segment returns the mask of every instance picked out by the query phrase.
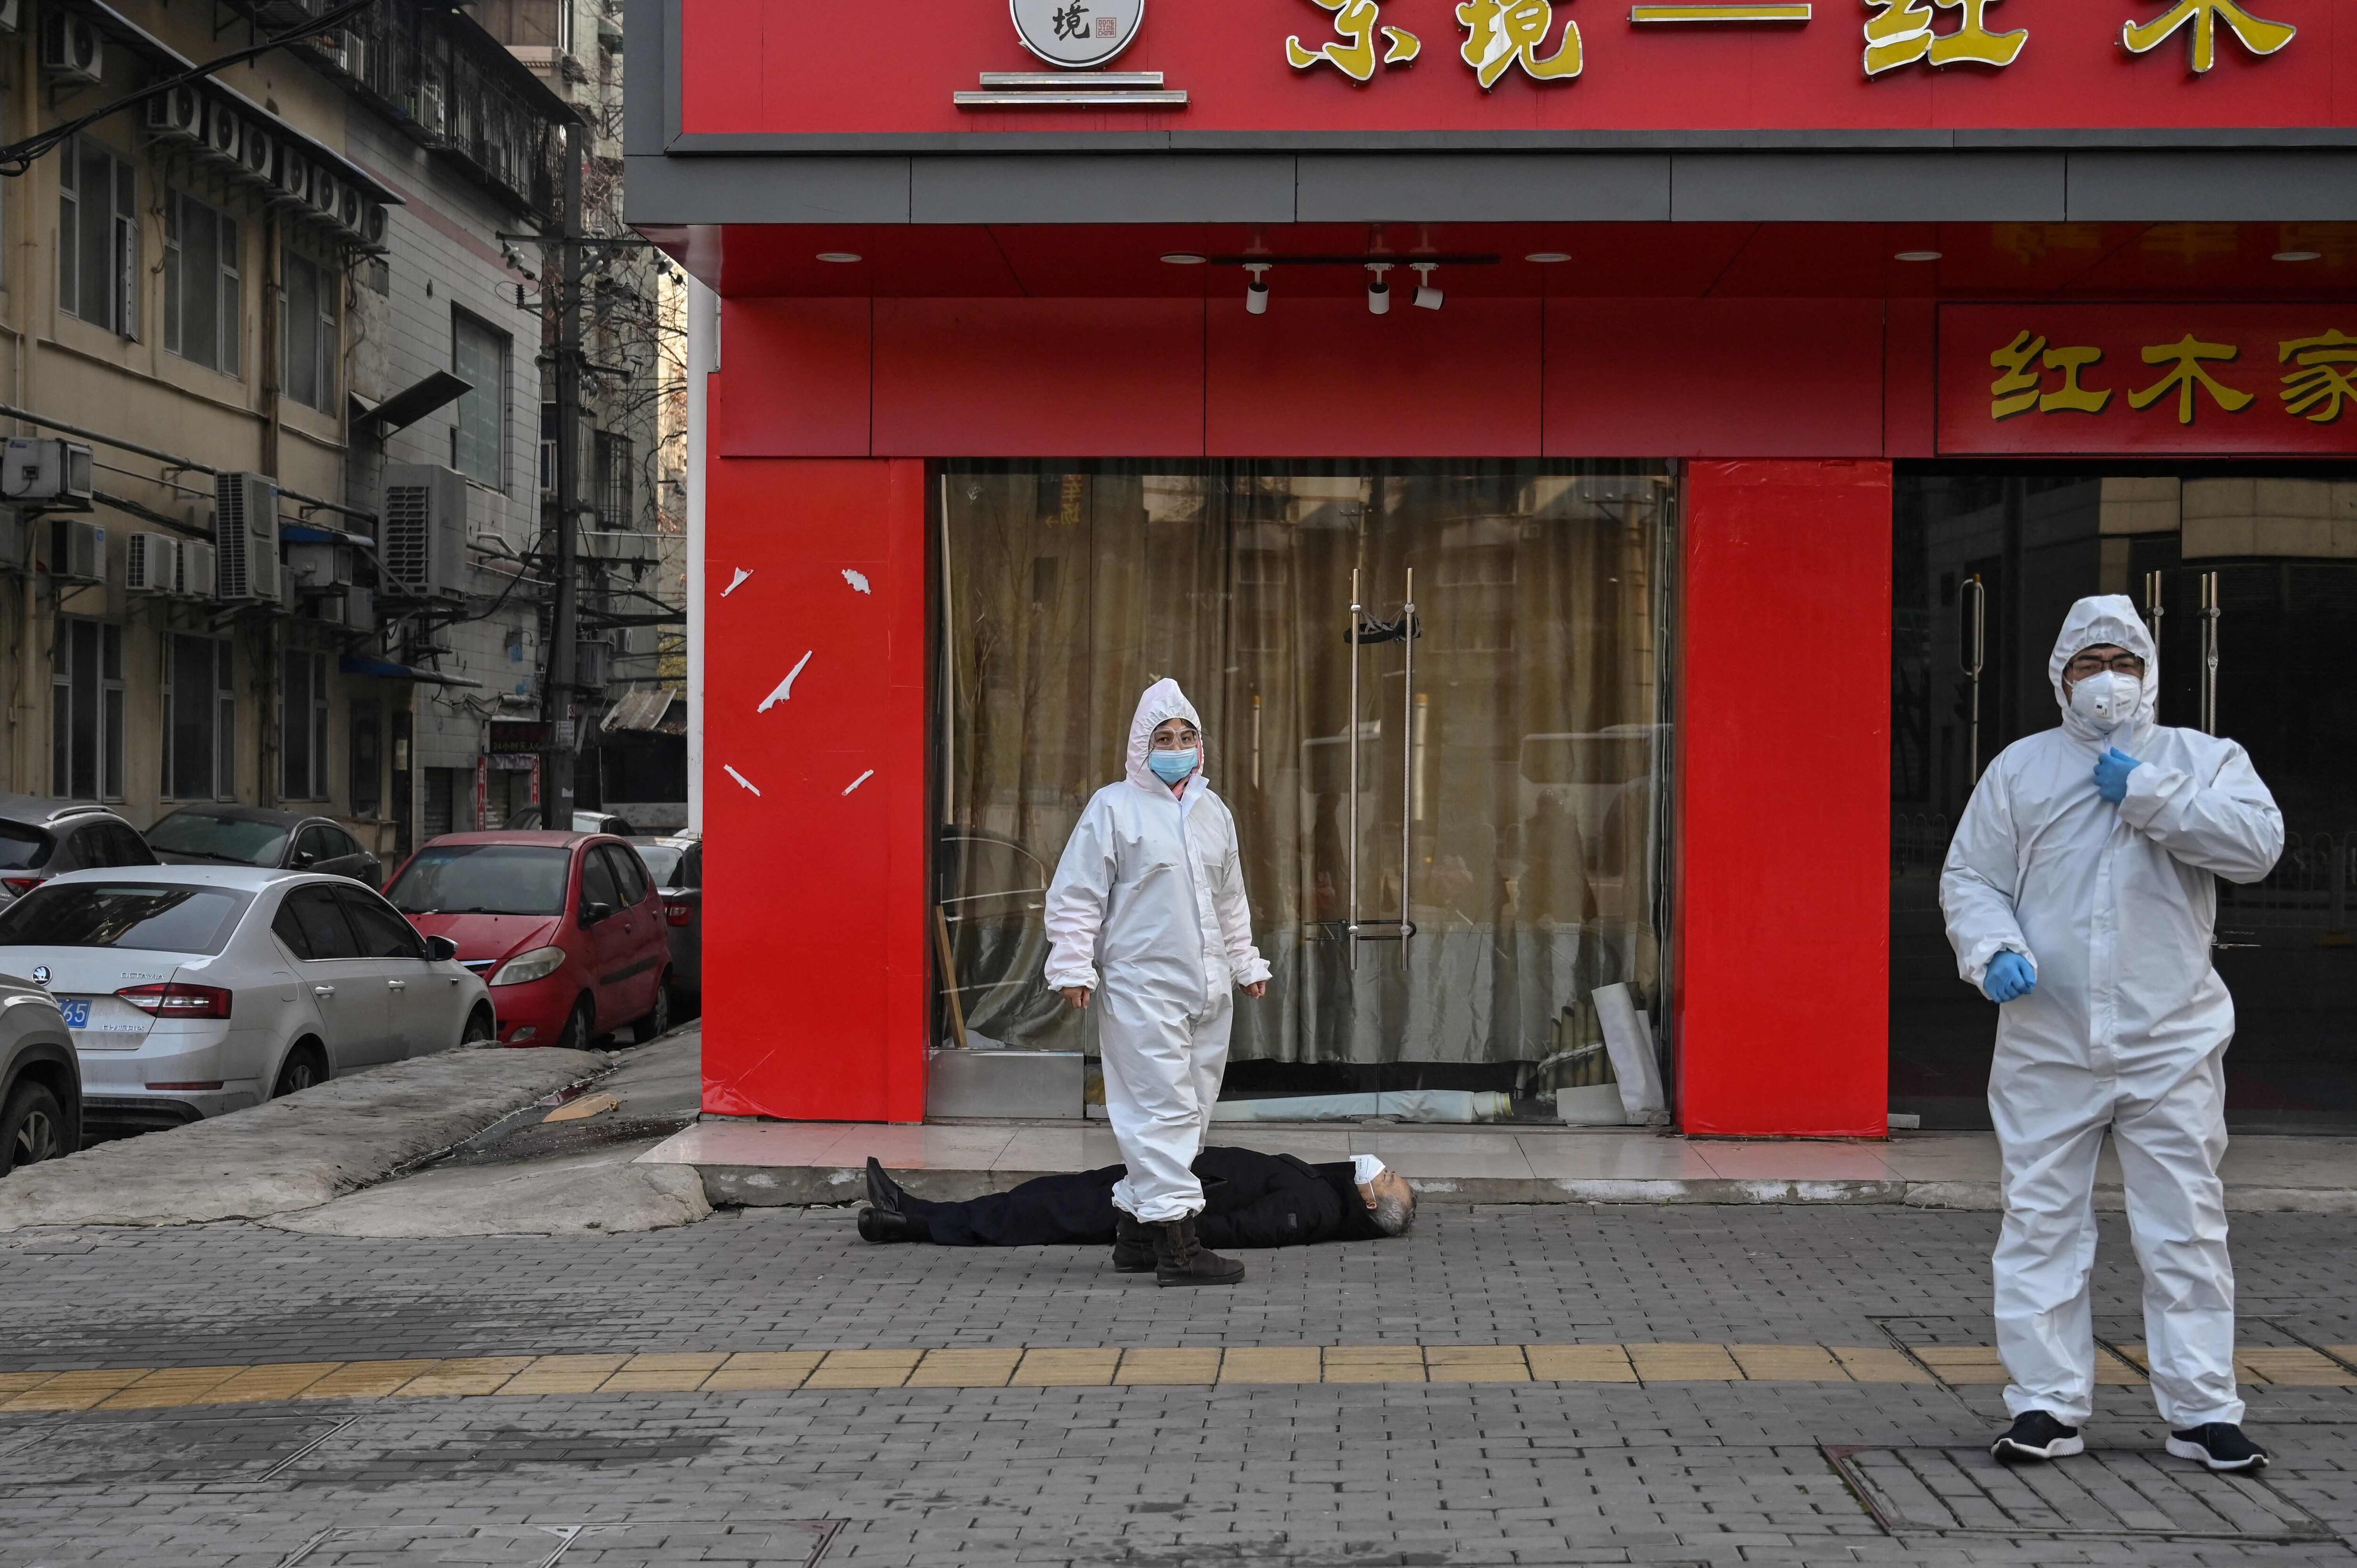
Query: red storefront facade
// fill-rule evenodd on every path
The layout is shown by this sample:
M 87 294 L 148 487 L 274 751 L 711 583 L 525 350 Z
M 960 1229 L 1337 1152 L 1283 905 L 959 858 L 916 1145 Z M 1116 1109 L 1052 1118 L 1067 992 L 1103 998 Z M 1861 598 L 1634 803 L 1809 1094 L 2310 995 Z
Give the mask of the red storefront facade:
M 1307 532 L 1357 507 L 1435 508 L 1425 540 L 1533 537 L 1562 486 L 1624 498 L 1628 464 L 1663 489 L 1660 612 L 1599 635 L 1575 612 L 1465 648 L 1512 649 L 1534 691 L 1547 636 L 1590 636 L 1579 657 L 1641 641 L 1644 714 L 1532 700 L 1427 811 L 1413 666 L 1398 725 L 1371 716 L 1401 671 L 1374 658 L 1367 700 L 1268 742 L 1270 805 L 1300 836 L 1254 905 L 1296 909 L 1301 1029 L 1270 1034 L 1270 1059 L 1414 1069 L 1420 1026 L 1330 1016 L 1329 793 L 1311 784 L 1336 736 L 1405 780 L 1367 832 L 1401 846 L 1367 881 L 1429 931 L 1429 972 L 1399 955 L 1400 993 L 1480 986 L 1507 1013 L 1552 964 L 1568 976 L 1517 1045 L 1486 1014 L 1434 1079 L 1529 1090 L 1534 1068 L 1581 1055 L 1598 983 L 1629 983 L 1661 1038 L 1676 1124 L 1694 1134 L 1883 1135 L 1893 1103 L 1894 561 L 1894 491 L 1920 474 L 2060 476 L 2126 464 L 2104 508 L 2163 471 L 2180 489 L 2279 473 L 2333 490 L 2357 433 L 2342 404 L 2357 328 L 2357 23 L 2329 0 L 2274 0 L 2264 16 L 2151 0 L 1717 6 L 1416 1 L 1032 6 L 1033 58 L 1006 6 L 920 0 L 858 25 L 762 0 L 640 0 L 628 17 L 632 97 L 630 217 L 723 297 L 705 450 L 706 1112 L 803 1119 L 920 1121 L 933 1052 L 966 1043 L 967 1015 L 945 1023 L 945 843 L 988 844 L 1052 865 L 1055 791 L 1029 778 L 982 802 L 983 658 L 954 610 L 985 582 L 963 531 L 1019 494 L 1029 578 L 990 638 L 1046 644 L 1010 712 L 1039 734 L 1060 661 L 1234 687 L 1211 723 L 1215 786 L 1264 789 L 1257 630 L 1175 670 L 1158 650 L 1066 643 L 1048 530 L 1082 515 L 1103 534 L 1086 593 L 1110 604 L 1124 556 L 1106 519 L 1218 491 L 1220 576 L 1199 610 L 1241 623 L 1274 551 L 1307 575 Z M 1476 582 L 1435 543 L 1426 582 L 1544 618 L 1508 547 Z M 1597 823 L 1641 798 L 1657 793 L 1643 899 Z M 1608 735 L 1652 770 L 1591 812 L 1591 754 Z M 1580 890 L 1538 914 L 1542 828 L 1568 841 Z M 1060 76 L 1047 59 L 1075 28 L 1119 59 Z M 1434 611 L 1435 702 L 1466 683 Z M 1649 926 L 1598 961 L 1566 932 Z M 1477 851 L 1451 853 L 1451 815 L 1487 811 Z M 1350 886 L 1359 889 L 1359 773 L 1351 772 Z M 1073 777 L 1114 778 L 1119 757 L 1082 749 Z M 1603 567 L 1580 567 L 1544 592 L 1588 595 Z M 1345 991 L 1374 972 L 1351 942 Z

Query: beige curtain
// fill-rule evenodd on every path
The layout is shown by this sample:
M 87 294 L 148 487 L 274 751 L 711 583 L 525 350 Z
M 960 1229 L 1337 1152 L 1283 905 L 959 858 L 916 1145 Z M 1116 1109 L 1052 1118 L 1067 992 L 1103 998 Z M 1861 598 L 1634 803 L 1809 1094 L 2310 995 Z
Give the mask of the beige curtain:
M 1548 1082 L 1598 1081 L 1603 1072 L 1589 992 L 1625 980 L 1651 1007 L 1658 989 L 1663 744 L 1661 673 L 1672 482 L 1663 469 L 1464 463 L 974 468 L 942 476 L 942 911 L 965 1028 L 983 1044 L 1076 1049 L 1084 1029 L 1039 983 L 1039 897 L 1078 812 L 1094 789 L 1115 778 L 1135 696 L 1155 677 L 1176 677 L 1203 714 L 1210 779 L 1238 821 L 1258 941 L 1276 971 L 1269 998 L 1238 1012 L 1235 1057 L 1297 1061 L 1535 1064 L 1552 1059 Z M 1358 912 L 1367 937 L 1397 935 L 1405 869 L 1412 940 L 1346 940 L 1354 843 Z M 1362 608 L 1355 715 L 1349 612 L 1355 570 Z M 1415 572 L 1414 689 L 1407 686 L 1405 595 Z M 1351 834 L 1352 745 L 1358 749 L 1357 834 Z

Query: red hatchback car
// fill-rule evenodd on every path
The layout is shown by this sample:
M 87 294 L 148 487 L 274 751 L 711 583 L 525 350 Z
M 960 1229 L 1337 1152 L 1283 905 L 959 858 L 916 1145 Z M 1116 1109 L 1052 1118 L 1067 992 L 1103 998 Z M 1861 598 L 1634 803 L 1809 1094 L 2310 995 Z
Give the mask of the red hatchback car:
M 662 901 L 633 846 L 611 835 L 514 831 L 449 834 L 431 840 L 403 865 L 385 894 L 425 936 L 453 940 L 463 965 L 484 975 L 498 1015 L 499 1039 L 510 1046 L 552 1045 L 586 1050 L 596 1038 L 629 1025 L 642 1042 L 670 1027 L 672 986 Z

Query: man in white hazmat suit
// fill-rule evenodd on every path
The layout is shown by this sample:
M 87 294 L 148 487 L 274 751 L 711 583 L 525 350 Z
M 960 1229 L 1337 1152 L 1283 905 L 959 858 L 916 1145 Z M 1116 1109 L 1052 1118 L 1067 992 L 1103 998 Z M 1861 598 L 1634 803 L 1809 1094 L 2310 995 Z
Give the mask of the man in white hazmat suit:
M 2111 1129 L 2122 1168 L 2131 1234 L 2140 1265 L 2151 1385 L 2175 1455 L 2220 1469 L 2256 1469 L 2267 1456 L 2243 1434 L 2234 1367 L 2234 1295 L 2219 1163 L 2225 1146 L 2223 1060 L 2234 1027 L 2233 1003 L 2211 960 L 2217 876 L 2252 884 L 2269 873 L 2284 845 L 2281 815 L 2240 745 L 2199 732 L 2156 724 L 2157 649 L 2130 599 L 2109 595 L 2080 600 L 2070 612 L 2049 664 L 2063 722 L 2007 747 L 1979 781 L 1944 862 L 1940 900 L 1963 977 L 2001 1005 L 1988 1098 L 2003 1158 L 2005 1216 L 1994 1261 L 1996 1326 L 2013 1425 L 1992 1451 L 2010 1463 L 2081 1454 L 2096 1370 L 2088 1282 L 2097 1237 L 2092 1196 L 2102 1136 Z
M 1100 1045 L 1108 1115 L 1126 1171 L 1113 1191 L 1121 1244 L 1134 1251 L 1151 1242 L 1161 1285 L 1230 1284 L 1243 1275 L 1243 1264 L 1203 1249 L 1193 1226 L 1206 1198 L 1191 1166 L 1202 1147 L 1228 1055 L 1236 987 L 1257 998 L 1272 972 L 1254 945 L 1236 829 L 1230 811 L 1206 783 L 1200 718 L 1175 682 L 1164 678 L 1145 691 L 1130 727 L 1125 779 L 1098 790 L 1073 828 L 1048 894 L 1046 983 L 1083 1009 L 1101 993 Z

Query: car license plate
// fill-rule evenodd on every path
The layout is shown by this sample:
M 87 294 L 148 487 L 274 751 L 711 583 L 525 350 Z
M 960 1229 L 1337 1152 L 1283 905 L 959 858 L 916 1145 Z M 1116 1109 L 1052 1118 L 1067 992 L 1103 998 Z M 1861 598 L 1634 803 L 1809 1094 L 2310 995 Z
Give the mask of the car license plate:
M 68 1028 L 79 1034 L 104 1036 L 145 1036 L 154 1021 L 146 1015 L 111 997 L 61 996 L 56 999 Z
M 91 1002 L 89 998 L 66 998 L 59 1001 L 59 1005 L 69 1028 L 81 1029 L 88 1027 L 90 1020 Z

